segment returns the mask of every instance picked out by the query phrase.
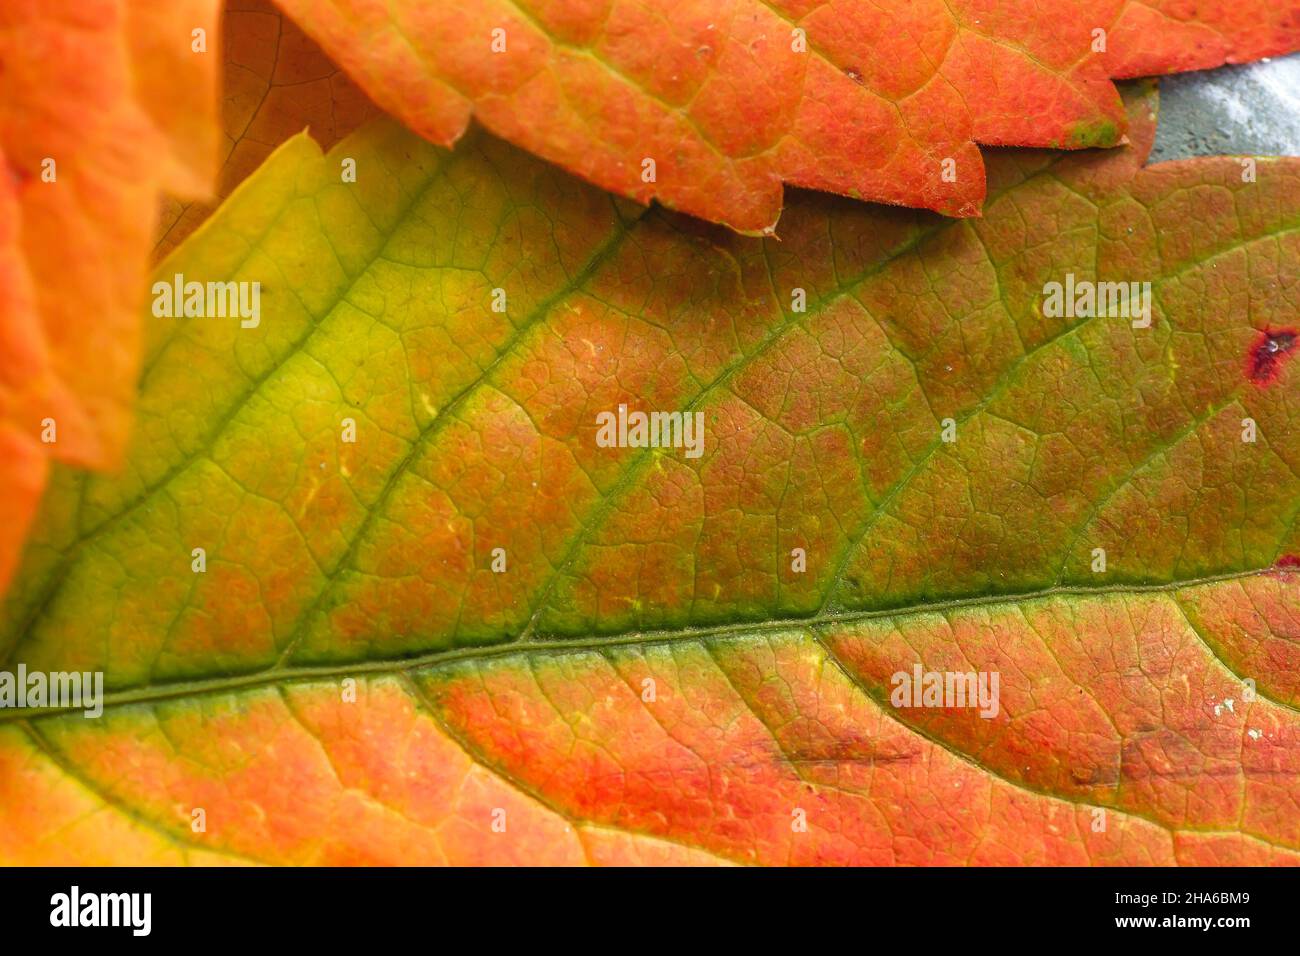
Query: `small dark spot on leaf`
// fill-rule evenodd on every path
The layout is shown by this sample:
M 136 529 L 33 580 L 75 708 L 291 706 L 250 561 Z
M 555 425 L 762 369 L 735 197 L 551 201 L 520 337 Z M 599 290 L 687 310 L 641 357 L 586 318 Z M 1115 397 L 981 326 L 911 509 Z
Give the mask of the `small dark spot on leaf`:
M 23 187 L 31 178 L 31 173 L 5 158 L 4 164 L 4 169 L 15 187 Z
M 1283 364 L 1295 350 L 1297 339 L 1297 332 L 1293 329 L 1283 329 L 1279 330 L 1265 329 L 1260 334 L 1250 348 L 1247 359 L 1247 374 L 1251 381 L 1260 386 L 1267 385 L 1277 377 Z
M 860 85 L 864 85 L 860 72 L 857 67 L 851 66 L 847 66 L 843 71 L 851 80 Z
M 1275 563 L 1275 567 L 1281 569 L 1295 569 L 1300 568 L 1300 555 L 1292 554 L 1285 554 L 1278 558 Z

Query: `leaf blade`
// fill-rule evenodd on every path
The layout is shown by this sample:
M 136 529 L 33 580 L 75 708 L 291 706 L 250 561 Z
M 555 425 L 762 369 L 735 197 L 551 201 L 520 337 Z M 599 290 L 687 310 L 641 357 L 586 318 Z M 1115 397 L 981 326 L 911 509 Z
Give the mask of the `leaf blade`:
M 979 224 L 801 196 L 781 245 L 738 238 L 679 217 L 629 209 L 486 137 L 445 155 L 391 126 L 373 126 L 323 158 L 307 139 L 293 139 L 160 271 L 267 281 L 263 326 L 156 325 L 132 478 L 61 487 L 20 592 L 5 610 L 7 657 L 35 669 L 104 669 L 113 695 L 103 722 L 53 714 L 3 720 L 4 759 L 131 831 L 120 858 L 200 848 L 262 862 L 438 862 L 721 859 L 736 862 L 1295 862 L 1296 688 L 1283 665 L 1297 641 L 1296 577 L 1277 556 L 1295 549 L 1291 364 L 1266 383 L 1251 381 L 1246 357 L 1260 330 L 1289 307 L 1296 168 L 1286 160 L 1265 168 L 1259 184 L 1233 186 L 1222 160 L 1140 170 L 1155 103 L 1142 89 L 1132 95 L 1134 146 L 1105 155 L 1003 156 L 993 168 L 1000 192 Z M 1098 278 L 1145 267 L 1159 286 L 1152 328 L 1046 320 L 1035 305 L 1043 280 L 1096 256 Z M 1008 528 L 1002 536 L 952 534 L 983 513 L 949 484 L 946 525 L 900 507 L 933 466 L 1004 480 L 1029 460 L 1078 499 L 1073 510 L 986 490 Z M 591 416 L 624 400 L 648 407 L 711 410 L 702 459 L 595 446 Z M 914 665 L 1000 670 L 1006 684 L 1001 719 L 890 707 L 888 676 Z M 1004 443 L 979 440 L 1011 417 L 1098 450 L 1119 435 L 1100 463 L 1049 442 L 1031 460 Z M 0 803 L 11 857 L 55 852 L 25 822 L 13 790 Z M 1245 401 L 1267 441 L 1250 449 L 1205 409 Z M 1067 560 L 1100 539 L 1116 569 L 1102 581 Z M 945 407 L 984 429 L 962 426 L 956 448 L 934 447 Z M 919 335 L 936 301 L 953 313 L 945 335 Z M 359 157 L 358 193 L 337 184 L 339 156 Z M 186 432 L 209 406 L 216 414 L 186 446 L 157 438 Z M 808 546 L 808 576 L 784 572 L 794 543 Z M 786 309 L 796 279 L 807 284 L 809 312 Z M 195 542 L 209 547 L 209 573 L 189 572 Z M 360 449 L 340 441 L 343 416 L 357 417 Z M 1127 499 L 1135 475 L 1167 493 Z M 510 293 L 507 313 L 489 310 L 495 282 Z M 192 807 L 208 810 L 206 834 L 188 831 Z M 491 813 L 500 807 L 514 828 L 497 841 Z M 1126 564 L 1130 542 L 1164 559 Z M 489 570 L 495 544 L 508 548 L 507 573 Z M 253 271 L 233 235 L 257 239 Z M 1241 677 L 1257 677 L 1258 700 L 1241 700 Z M 347 704 L 340 681 L 353 675 L 359 699 Z M 793 810 L 807 811 L 809 830 L 791 830 Z M 1087 389 L 1070 375 L 1106 369 Z M 1187 544 L 1205 545 L 1210 575 Z

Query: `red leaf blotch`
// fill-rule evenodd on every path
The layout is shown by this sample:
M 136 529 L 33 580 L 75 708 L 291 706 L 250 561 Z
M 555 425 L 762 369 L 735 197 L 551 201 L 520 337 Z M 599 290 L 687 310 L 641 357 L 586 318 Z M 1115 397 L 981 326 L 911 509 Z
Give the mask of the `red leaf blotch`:
M 1249 350 L 1247 358 L 1247 373 L 1250 380 L 1261 387 L 1269 384 L 1277 377 L 1285 361 L 1295 350 L 1297 335 L 1296 329 L 1287 329 L 1276 330 L 1266 329 L 1261 332 Z

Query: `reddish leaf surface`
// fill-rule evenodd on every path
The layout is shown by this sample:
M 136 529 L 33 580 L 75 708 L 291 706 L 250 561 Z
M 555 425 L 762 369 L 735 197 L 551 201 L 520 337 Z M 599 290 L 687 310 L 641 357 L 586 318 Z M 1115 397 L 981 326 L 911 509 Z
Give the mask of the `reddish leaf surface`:
M 1226 63 L 1241 63 L 1290 52 L 1300 46 L 1300 8 L 1288 1 L 1244 4 L 1216 0 L 1124 0 L 1111 32 L 1105 63 L 1110 75 L 1118 79 L 1213 68 Z
M 5 668 L 104 670 L 111 691 L 104 715 L 0 710 L 0 859 L 23 862 L 530 863 L 1297 863 L 1300 850 L 1300 546 L 1300 366 L 1284 356 L 1264 381 L 1249 372 L 1259 337 L 1294 316 L 1300 291 L 1300 161 L 1261 161 L 1251 182 L 1236 159 L 1207 159 L 1140 169 L 1154 127 L 1154 96 L 1133 96 L 1129 147 L 1104 153 L 996 153 L 986 217 L 962 221 L 808 194 L 792 196 L 783 241 L 748 239 L 679 215 L 623 204 L 484 134 L 448 154 L 385 122 L 358 132 L 323 157 L 307 137 L 291 139 L 159 271 L 264 283 L 262 321 L 153 321 L 136 438 L 127 474 L 115 481 L 60 471 L 21 577 L 0 617 Z M 595 415 L 619 406 L 703 413 L 704 453 L 600 446 Z M 892 675 L 916 668 L 1001 674 L 998 712 L 895 706 Z M 1152 282 L 1152 319 L 1048 315 L 1042 290 L 1069 272 L 1081 280 Z M 339 181 L 343 158 L 357 161 L 357 183 Z
M 782 206 L 782 183 L 964 216 L 977 214 L 985 194 L 984 168 L 976 145 L 1113 146 L 1123 132 L 1123 113 L 1109 78 L 1206 67 L 1300 48 L 1300 6 L 1292 0 L 1237 2 L 1034 0 L 888 0 L 871 4 L 848 0 L 701 0 L 668 8 L 647 0 L 508 0 L 371 3 L 277 0 L 379 104 L 435 143 L 450 145 L 462 135 L 472 115 L 495 133 L 614 192 L 645 202 L 652 199 L 748 234 L 772 233 Z M 653 181 L 647 181 L 646 159 L 654 160 Z
M 160 5 L 119 0 L 13 0 L 0 8 L 0 590 L 8 582 L 45 480 L 48 458 L 92 469 L 118 465 L 128 432 L 139 354 L 138 307 L 142 297 L 159 194 L 200 195 L 207 191 L 215 157 L 216 0 L 181 0 Z M 206 30 L 209 53 L 192 52 L 192 30 Z

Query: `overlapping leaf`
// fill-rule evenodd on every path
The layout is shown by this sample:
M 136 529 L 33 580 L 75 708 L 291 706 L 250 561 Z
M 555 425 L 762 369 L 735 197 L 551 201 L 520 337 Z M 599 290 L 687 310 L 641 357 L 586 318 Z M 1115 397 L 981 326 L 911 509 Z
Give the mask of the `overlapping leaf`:
M 291 21 L 287 21 L 270 0 L 227 0 L 222 20 L 224 160 L 214 198 L 224 199 L 285 140 L 307 128 L 322 148 L 329 148 L 378 112 L 365 96 Z M 208 217 L 214 207 L 206 203 L 188 203 L 171 197 L 165 202 L 155 254 L 161 259 Z
M 47 459 L 100 469 L 119 463 L 129 424 L 140 338 L 137 313 L 147 272 L 156 208 L 161 191 L 193 197 L 206 193 L 215 159 L 216 1 L 196 0 L 149 4 L 126 0 L 14 0 L 0 8 L 0 320 L 0 591 L 7 584 L 46 477 Z
M 1105 59 L 1108 75 L 1119 79 L 1214 68 L 1226 63 L 1243 63 L 1292 51 L 1300 41 L 1300 10 L 1290 2 L 1273 2 L 1245 5 L 1215 0 L 1123 0 L 1118 6 Z
M 991 198 L 983 220 L 952 220 L 803 193 L 791 197 L 780 242 L 749 239 L 672 214 L 625 205 L 483 134 L 446 153 L 389 124 L 364 129 L 323 157 L 306 136 L 289 141 L 159 270 L 162 277 L 263 282 L 263 318 L 254 330 L 233 319 L 154 320 L 129 472 L 117 482 L 62 472 L 0 631 L 8 668 L 105 670 L 112 696 L 104 716 L 0 712 L 0 856 L 9 862 L 213 862 L 1296 863 L 1300 856 L 1300 608 L 1293 554 L 1300 551 L 1300 439 L 1293 326 L 1300 289 L 1300 163 L 1219 159 L 1140 168 L 1154 125 L 1154 95 L 1133 97 L 1130 147 L 1102 153 L 1002 153 L 990 159 Z M 895 708 L 890 675 L 916 667 L 1000 673 L 1000 710 Z M 618 407 L 703 413 L 704 453 L 600 446 L 595 416 Z M 1051 317 L 1042 290 L 1072 273 L 1078 281 L 1151 281 L 1153 319 Z
M 781 209 L 783 183 L 964 216 L 977 214 L 986 191 L 983 165 L 976 144 L 1077 147 L 1115 144 L 1122 134 L 1123 114 L 1109 79 L 1208 67 L 1300 48 L 1300 5 L 1292 0 L 1242 2 L 1165 0 L 998 0 L 702 0 L 669 6 L 645 0 L 504 0 L 371 3 L 277 0 L 381 106 L 436 143 L 450 145 L 463 134 L 472 115 L 495 133 L 620 195 L 664 204 L 748 233 L 772 233 Z

